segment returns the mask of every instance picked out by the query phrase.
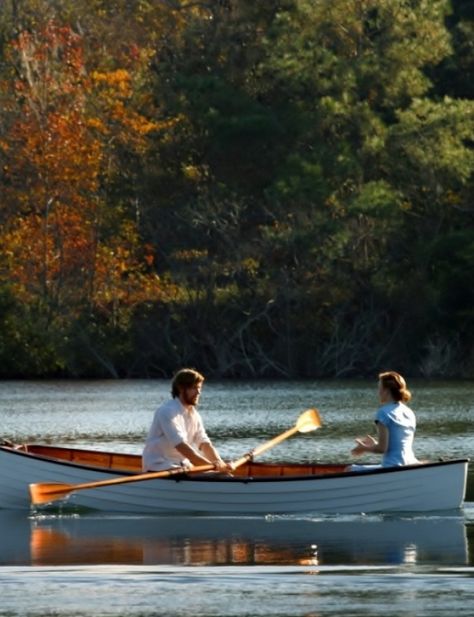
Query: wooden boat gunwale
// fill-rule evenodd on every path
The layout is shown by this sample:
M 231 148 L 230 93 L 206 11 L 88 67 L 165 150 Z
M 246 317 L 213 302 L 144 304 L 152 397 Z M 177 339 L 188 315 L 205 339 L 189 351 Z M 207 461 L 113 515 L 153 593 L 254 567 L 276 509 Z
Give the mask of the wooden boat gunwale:
M 55 465 L 70 467 L 115 475 L 136 475 L 139 471 L 138 466 L 135 471 L 127 469 L 123 467 L 115 467 L 82 463 L 64 458 L 57 458 L 52 455 L 40 454 L 29 450 L 29 448 L 42 448 L 66 452 L 71 451 L 75 453 L 84 453 L 90 455 L 109 456 L 111 461 L 119 453 L 99 450 L 93 450 L 78 448 L 72 448 L 60 446 L 50 446 L 46 444 L 21 444 L 16 446 L 4 445 L 0 445 L 0 449 L 9 453 L 36 460 L 40 460 Z M 120 453 L 119 456 L 125 458 L 130 458 L 135 461 L 139 455 Z
M 305 480 L 318 480 L 333 479 L 341 477 L 376 475 L 406 471 L 412 469 L 428 468 L 469 462 L 470 459 L 451 459 L 444 461 L 438 461 L 395 467 L 379 467 L 356 471 L 341 471 L 295 475 L 287 475 L 249 476 L 231 477 L 227 478 L 222 476 L 218 477 L 210 475 L 204 475 L 196 476 L 188 475 L 178 476 L 174 478 L 177 481 L 184 481 L 215 482 L 219 481 L 232 482 L 241 482 L 245 483 L 254 482 L 271 482 L 280 481 L 284 482 L 296 480 L 300 481 Z M 266 468 L 287 466 L 294 467 L 299 464 L 287 463 L 283 462 L 279 463 L 259 463 L 255 462 L 250 465 L 257 467 L 261 466 Z M 309 464 L 301 464 L 302 467 L 312 467 L 316 468 L 318 464 Z M 327 469 L 332 464 L 321 464 L 321 467 Z M 340 467 L 340 464 L 334 464 L 335 467 Z

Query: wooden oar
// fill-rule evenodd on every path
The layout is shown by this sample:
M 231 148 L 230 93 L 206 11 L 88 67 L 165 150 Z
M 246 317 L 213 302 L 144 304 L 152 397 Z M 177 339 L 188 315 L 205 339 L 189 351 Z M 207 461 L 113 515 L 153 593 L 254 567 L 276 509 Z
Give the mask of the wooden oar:
M 320 417 L 318 410 L 314 409 L 308 409 L 299 416 L 295 426 L 269 441 L 257 447 L 232 463 L 234 469 L 253 459 L 256 456 L 277 445 L 297 432 L 304 433 L 310 432 L 320 427 L 322 423 Z
M 161 471 L 138 474 L 106 480 L 77 484 L 55 483 L 37 483 L 29 485 L 31 502 L 35 505 L 47 503 L 67 497 L 71 492 L 133 482 L 137 482 L 185 474 L 205 472 L 216 469 L 213 463 L 189 468 L 180 467 Z M 230 464 L 235 469 L 267 450 L 281 442 L 297 432 L 305 433 L 319 428 L 321 424 L 319 413 L 316 409 L 308 409 L 300 415 L 295 426 L 269 441 L 264 443 Z

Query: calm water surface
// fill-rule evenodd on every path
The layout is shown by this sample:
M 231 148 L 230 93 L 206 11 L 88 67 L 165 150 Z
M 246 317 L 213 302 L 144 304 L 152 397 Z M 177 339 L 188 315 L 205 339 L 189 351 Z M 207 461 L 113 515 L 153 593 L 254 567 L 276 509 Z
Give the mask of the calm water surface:
M 269 615 L 273 616 L 378 615 L 392 616 L 474 615 L 474 481 L 471 467 L 466 506 L 462 512 L 396 516 L 298 516 L 222 518 L 126 516 L 71 513 L 60 508 L 55 513 L 26 515 L 0 510 L 0 616 L 34 615 L 129 616 L 169 615 L 224 616 Z M 260 460 L 324 461 L 348 461 L 354 436 L 371 432 L 376 402 L 376 384 L 362 382 L 206 383 L 199 407 L 211 436 L 224 457 L 232 459 L 292 426 L 301 412 L 316 405 L 325 425 L 313 434 L 295 436 L 262 456 Z M 169 395 L 169 381 L 132 381 L 124 382 L 0 382 L 0 436 L 21 442 L 31 441 L 139 452 L 155 407 Z M 416 453 L 421 458 L 472 457 L 474 438 L 472 427 L 474 383 L 411 383 L 418 422 Z

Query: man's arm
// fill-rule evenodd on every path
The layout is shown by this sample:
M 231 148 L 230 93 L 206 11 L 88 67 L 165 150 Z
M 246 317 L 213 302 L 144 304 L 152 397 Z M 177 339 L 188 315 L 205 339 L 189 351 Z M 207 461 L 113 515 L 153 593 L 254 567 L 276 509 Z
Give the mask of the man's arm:
M 204 454 L 208 458 L 215 464 L 217 470 L 221 472 L 229 473 L 233 471 L 232 466 L 224 461 L 220 456 L 217 450 L 216 450 L 211 442 L 203 442 L 200 447 L 200 449 Z
M 200 446 L 200 451 L 203 452 L 204 456 L 210 460 L 215 463 L 223 462 L 220 456 L 217 451 L 214 447 L 211 442 L 203 442 Z
M 215 461 L 210 458 L 212 457 L 207 458 L 199 453 L 186 442 L 182 442 L 174 447 L 183 457 L 188 459 L 192 464 L 197 466 L 200 465 L 214 464 Z M 204 455 L 206 454 L 204 451 Z
M 217 471 L 229 473 L 233 470 L 230 465 L 222 460 L 216 450 L 210 442 L 203 442 L 200 447 L 200 449 L 204 455 L 199 453 L 187 443 L 183 442 L 174 447 L 177 451 L 190 461 L 195 466 L 211 464 L 214 465 Z

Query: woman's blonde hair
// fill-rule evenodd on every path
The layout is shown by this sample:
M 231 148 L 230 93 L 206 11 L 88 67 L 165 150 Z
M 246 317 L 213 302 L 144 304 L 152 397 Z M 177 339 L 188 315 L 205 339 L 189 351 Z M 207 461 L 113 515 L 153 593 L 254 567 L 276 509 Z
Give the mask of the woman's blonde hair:
M 389 390 L 393 399 L 396 401 L 406 402 L 410 401 L 412 395 L 408 389 L 404 378 L 398 373 L 394 371 L 388 371 L 379 374 L 378 377 L 383 387 Z

